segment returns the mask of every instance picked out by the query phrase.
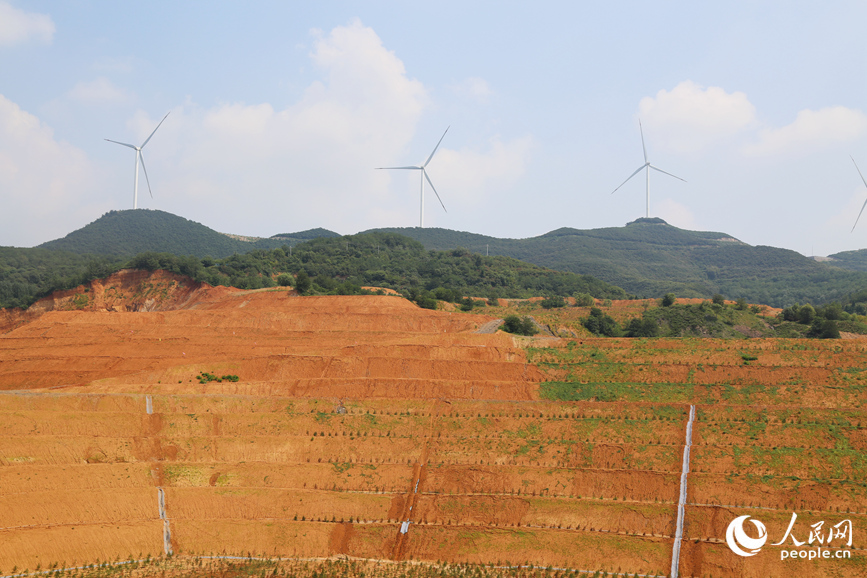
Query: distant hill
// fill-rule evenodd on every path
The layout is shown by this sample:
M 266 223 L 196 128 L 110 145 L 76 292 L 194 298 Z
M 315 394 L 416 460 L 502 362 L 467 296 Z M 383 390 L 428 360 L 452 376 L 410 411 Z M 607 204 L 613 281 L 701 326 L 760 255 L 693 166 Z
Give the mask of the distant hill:
M 304 241 L 319 238 L 329 238 L 340 237 L 340 234 L 323 228 L 316 228 L 294 233 L 285 233 L 271 236 L 270 239 L 283 240 L 291 240 Z
M 340 235 L 324 229 L 315 229 L 251 241 L 239 236 L 222 234 L 199 223 L 163 211 L 140 209 L 136 210 L 111 211 L 93 222 L 59 239 L 47 242 L 38 247 L 49 249 L 61 250 L 79 254 L 89 254 L 128 257 L 144 252 L 165 252 L 180 255 L 191 255 L 201 258 L 206 256 L 220 258 L 257 249 L 270 249 L 323 236 L 330 237 Z
M 833 266 L 854 271 L 867 271 L 867 249 L 842 252 L 827 256 L 826 263 Z
M 822 303 L 840 299 L 867 284 L 867 274 L 843 270 L 828 263 L 820 263 L 789 250 L 763 246 L 750 246 L 724 233 L 688 231 L 671 226 L 661 219 L 639 219 L 622 227 L 585 230 L 562 228 L 537 237 L 525 239 L 504 239 L 443 229 L 395 228 L 378 230 L 399 233 L 420 241 L 427 249 L 443 250 L 460 247 L 482 254 L 504 255 L 553 269 L 591 275 L 640 296 L 657 297 L 671 291 L 682 297 L 710 297 L 718 292 L 732 299 L 743 297 L 752 302 L 781 307 L 797 302 Z

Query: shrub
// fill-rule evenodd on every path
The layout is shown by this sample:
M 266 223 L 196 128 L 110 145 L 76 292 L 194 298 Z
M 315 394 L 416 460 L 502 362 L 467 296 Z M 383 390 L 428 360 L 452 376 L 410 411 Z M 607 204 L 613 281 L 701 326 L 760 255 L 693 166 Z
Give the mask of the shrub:
M 502 329 L 507 332 L 519 335 L 531 336 L 537 333 L 534 322 L 528 317 L 520 317 L 516 315 L 510 315 L 505 317 Z
M 662 307 L 668 307 L 672 306 L 675 302 L 676 298 L 674 293 L 666 293 L 663 297 L 661 303 Z
M 725 300 L 724 296 L 718 293 L 712 297 L 712 301 L 714 304 L 721 305 L 725 305 Z
M 277 281 L 278 285 L 282 287 L 289 287 L 292 283 L 292 279 L 290 275 L 284 273 L 278 276 Z
M 542 300 L 540 304 L 544 309 L 561 308 L 566 306 L 566 303 L 563 297 L 559 296 L 551 296 L 553 297 L 548 297 Z
M 575 293 L 574 297 L 576 301 L 576 306 L 583 307 L 587 307 L 595 305 L 595 298 L 591 295 L 587 293 Z
M 311 286 L 311 282 L 309 277 L 306 272 L 302 270 L 296 274 L 295 285 L 297 291 L 299 295 L 303 295 L 310 291 Z
M 590 311 L 590 316 L 583 321 L 582 323 L 586 329 L 595 335 L 602 336 L 613 337 L 621 335 L 621 330 L 617 322 L 611 317 L 603 313 L 598 307 L 592 307 Z
M 657 337 L 660 333 L 660 329 L 658 323 L 652 319 L 648 318 L 633 318 L 627 326 L 626 333 L 628 337 Z

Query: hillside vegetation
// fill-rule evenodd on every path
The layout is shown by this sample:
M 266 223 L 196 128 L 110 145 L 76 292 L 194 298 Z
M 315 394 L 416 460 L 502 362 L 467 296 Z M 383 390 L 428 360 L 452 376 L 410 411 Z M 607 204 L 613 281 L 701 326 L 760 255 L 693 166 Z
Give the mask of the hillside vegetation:
M 793 251 L 771 247 L 747 245 L 723 233 L 687 231 L 668 225 L 662 219 L 637 219 L 624 227 L 587 230 L 563 228 L 529 239 L 503 239 L 441 229 L 382 229 L 413 237 L 429 249 L 445 250 L 462 246 L 474 252 L 504 255 L 554 269 L 591 275 L 640 296 L 657 297 L 671 291 L 682 297 L 709 297 L 719 293 L 731 299 L 744 298 L 751 302 L 783 307 L 799 302 L 825 303 L 837 300 L 867 284 L 866 273 L 845 270 L 809 259 Z
M 451 302 L 467 295 L 489 298 L 528 297 L 541 294 L 571 295 L 582 292 L 600 298 L 624 299 L 628 295 L 621 289 L 588 276 L 554 271 L 506 257 L 483 257 L 464 250 L 428 251 L 417 241 L 392 233 L 370 233 L 344 237 L 318 238 L 292 247 L 284 246 L 269 250 L 260 249 L 219 259 L 190 256 L 181 257 L 168 253 L 146 252 L 129 259 L 102 257 L 88 257 L 43 249 L 3 249 L 0 253 L 0 307 L 26 307 L 40 297 L 56 290 L 68 289 L 124 268 L 151 270 L 161 269 L 184 275 L 209 284 L 254 289 L 284 284 L 294 286 L 300 285 L 297 275 L 309 283 L 299 288 L 302 293 L 341 294 L 358 294 L 363 286 L 390 288 L 403 292 L 417 302 L 429 307 L 434 296 Z

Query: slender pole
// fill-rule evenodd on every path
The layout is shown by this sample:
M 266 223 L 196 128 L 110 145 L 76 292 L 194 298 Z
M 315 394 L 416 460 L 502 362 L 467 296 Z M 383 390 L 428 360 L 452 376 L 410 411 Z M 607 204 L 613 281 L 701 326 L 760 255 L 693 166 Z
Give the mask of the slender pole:
M 424 206 L 424 170 L 422 167 L 421 174 L 421 184 L 420 207 L 420 228 L 423 228 Z
M 136 148 L 135 163 L 135 171 L 134 194 L 134 209 L 137 209 L 137 204 L 138 182 L 139 160 L 140 151 Z

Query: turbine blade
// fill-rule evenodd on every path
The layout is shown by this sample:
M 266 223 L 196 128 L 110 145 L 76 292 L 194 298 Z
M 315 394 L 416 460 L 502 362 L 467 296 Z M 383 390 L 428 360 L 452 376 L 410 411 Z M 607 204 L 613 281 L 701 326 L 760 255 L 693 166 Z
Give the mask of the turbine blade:
M 853 160 L 853 164 L 855 164 L 856 169 L 861 177 L 862 181 L 865 185 L 866 188 L 867 186 L 867 181 L 863 175 L 855 162 L 853 157 L 849 157 Z
M 141 162 L 144 174 L 146 178 L 146 180 L 151 198 L 153 199 L 153 197 L 150 185 L 148 176 L 143 158 L 143 153 L 139 150 L 137 154 Z
M 648 166 L 653 169 L 663 173 L 669 176 L 671 176 L 680 180 L 684 182 L 688 182 L 684 179 L 683 179 L 656 167 L 648 163 Z
M 401 170 L 405 169 L 412 170 L 422 170 L 423 167 L 415 166 L 405 166 L 401 167 L 378 167 L 374 169 L 377 170 Z
M 105 139 L 103 140 L 131 148 L 135 150 L 138 150 L 136 149 L 138 148 L 133 145 L 126 143 L 115 141 L 109 139 Z
M 422 168 L 422 173 L 427 181 L 434 192 L 445 212 L 447 212 L 447 210 L 444 205 L 435 188 L 432 182 L 429 178 L 425 170 L 423 169 Z
M 645 163 L 648 163 L 647 155 L 646 150 L 645 144 L 643 136 L 643 131 L 640 119 L 639 120 L 640 131 L 643 151 Z
M 640 167 L 634 172 L 622 183 L 616 188 L 612 191 L 611 195 L 615 192 L 625 184 L 642 170 L 649 166 L 649 162 L 648 164 L 643 165 Z
M 433 150 L 433 151 L 425 162 L 422 166 L 422 168 L 426 167 L 433 157 L 443 139 L 450 127 L 450 125 L 443 134 L 441 138 L 438 142 L 436 146 Z
M 144 142 L 141 146 L 140 148 L 143 148 L 149 141 L 161 125 L 165 120 L 170 113 L 170 110 L 163 118 L 151 134 Z
M 855 226 L 857 226 L 858 220 L 859 220 L 861 215 L 864 211 L 865 207 L 867 207 L 867 200 L 865 200 L 865 202 L 862 206 L 861 210 L 856 220 L 850 233 L 854 231 Z
M 858 222 L 860 217 L 864 211 L 865 207 L 867 207 L 867 199 L 862 207 L 850 233 L 854 231 L 855 225 L 856 227 Z M 867 181 L 865 179 L 853 157 L 850 157 L 855 165 L 856 169 L 865 185 L 867 188 Z

